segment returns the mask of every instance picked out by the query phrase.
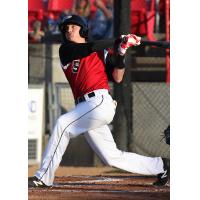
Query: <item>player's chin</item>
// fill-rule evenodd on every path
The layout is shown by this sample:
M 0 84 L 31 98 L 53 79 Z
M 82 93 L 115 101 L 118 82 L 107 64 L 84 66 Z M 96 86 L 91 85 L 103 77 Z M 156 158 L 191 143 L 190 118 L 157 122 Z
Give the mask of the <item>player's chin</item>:
M 66 36 L 67 40 L 72 41 L 70 42 L 74 42 L 73 37 L 71 36 Z

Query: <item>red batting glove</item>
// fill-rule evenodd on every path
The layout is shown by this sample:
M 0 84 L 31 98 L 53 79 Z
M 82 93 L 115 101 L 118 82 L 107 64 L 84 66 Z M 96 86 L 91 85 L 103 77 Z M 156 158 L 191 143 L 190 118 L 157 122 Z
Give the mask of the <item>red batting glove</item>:
M 133 34 L 130 34 L 126 35 L 121 35 L 122 42 L 119 44 L 118 51 L 121 56 L 125 55 L 127 49 L 132 46 L 136 46 L 140 45 L 141 37 L 139 37 Z

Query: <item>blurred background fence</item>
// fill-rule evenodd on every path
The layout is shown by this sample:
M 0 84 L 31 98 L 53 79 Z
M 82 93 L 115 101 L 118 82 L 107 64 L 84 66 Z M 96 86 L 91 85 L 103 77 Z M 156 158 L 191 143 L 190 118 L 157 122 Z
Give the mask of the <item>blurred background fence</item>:
M 124 135 L 118 135 L 117 131 L 120 124 L 115 123 L 115 120 L 120 117 L 117 112 L 113 122 L 110 126 L 115 140 L 119 148 L 130 151 L 149 156 L 157 156 L 170 157 L 170 147 L 162 140 L 163 130 L 170 124 L 170 97 L 169 74 L 169 50 L 161 48 L 149 46 L 139 46 L 129 49 L 130 57 L 130 72 L 131 82 L 126 88 L 130 88 L 132 101 L 129 109 L 131 112 L 131 133 L 124 133 Z M 65 78 L 60 65 L 58 51 L 60 40 L 60 33 L 56 32 L 47 37 L 49 40 L 45 39 L 37 42 L 29 40 L 29 44 L 28 48 L 29 86 L 36 85 L 44 85 L 44 128 L 41 129 L 40 140 L 36 137 L 29 137 L 29 160 L 29 164 L 33 164 L 33 151 L 37 152 L 38 141 L 42 141 L 40 145 L 42 145 L 42 151 L 38 154 L 42 154 L 45 145 L 50 135 L 56 120 L 60 115 L 71 110 L 74 106 L 74 102 L 70 87 Z M 132 31 L 141 35 L 145 38 L 152 40 L 158 40 L 165 41 L 170 39 L 167 35 L 166 20 L 166 6 L 168 1 L 145 1 L 145 5 L 143 1 L 131 0 L 130 18 Z M 82 135 L 77 138 L 71 140 L 66 152 L 63 157 L 61 165 L 84 166 L 103 165 L 90 148 Z M 50 2 L 53 7 L 53 1 L 35 1 L 34 3 L 39 2 L 40 6 L 34 10 L 32 5 L 33 1 L 29 0 L 29 33 L 32 32 L 32 25 L 35 18 L 40 18 L 44 24 L 50 11 Z M 35 119 L 32 107 L 29 116 L 31 120 Z M 111 92 L 115 97 L 114 90 L 114 85 L 110 82 Z M 61 13 L 51 8 L 52 14 L 57 15 Z M 31 96 L 29 101 L 33 102 L 35 96 Z M 37 164 L 42 156 L 34 160 Z M 124 146 L 120 144 L 122 140 L 126 141 Z M 120 102 L 117 109 L 121 107 L 122 102 Z M 67 6 L 72 6 L 69 0 Z M 92 12 L 95 12 L 95 8 L 93 5 Z M 29 129 L 29 136 L 33 133 Z M 47 7 L 39 7 L 42 5 Z

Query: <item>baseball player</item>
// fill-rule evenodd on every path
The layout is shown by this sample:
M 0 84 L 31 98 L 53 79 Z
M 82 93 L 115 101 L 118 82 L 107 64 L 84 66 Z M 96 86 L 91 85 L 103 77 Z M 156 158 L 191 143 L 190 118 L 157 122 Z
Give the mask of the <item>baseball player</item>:
M 61 21 L 60 28 L 64 40 L 59 49 L 59 55 L 62 69 L 71 87 L 76 106 L 73 110 L 62 115 L 58 118 L 48 143 L 44 152 L 40 168 L 36 171 L 35 176 L 28 179 L 29 187 L 44 187 L 53 186 L 55 172 L 59 165 L 70 140 L 71 139 L 83 134 L 91 147 L 103 162 L 106 164 L 129 172 L 147 175 L 157 175 L 158 179 L 153 185 L 167 185 L 169 173 L 165 164 L 165 160 L 160 157 L 148 157 L 129 152 L 125 152 L 118 149 L 112 135 L 108 125 L 113 119 L 117 104 L 112 98 L 109 93 L 109 88 L 108 81 L 111 80 L 118 83 L 122 81 L 125 69 L 124 56 L 127 49 L 131 46 L 136 46 L 140 44 L 141 38 L 133 34 L 123 35 L 116 39 L 111 39 L 88 42 L 88 30 L 87 25 L 81 17 L 76 15 L 68 15 Z M 104 49 L 115 46 L 113 55 Z

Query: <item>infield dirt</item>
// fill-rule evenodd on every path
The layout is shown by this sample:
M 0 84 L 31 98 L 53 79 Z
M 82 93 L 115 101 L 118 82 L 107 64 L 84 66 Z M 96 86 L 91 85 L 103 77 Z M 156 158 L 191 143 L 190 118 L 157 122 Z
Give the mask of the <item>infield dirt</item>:
M 156 180 L 156 176 L 146 176 L 124 172 L 110 167 L 59 167 L 56 173 L 56 177 L 54 183 L 54 187 L 50 188 L 29 188 L 28 195 L 29 193 L 29 200 L 58 200 L 62 199 L 75 200 L 102 200 L 100 199 L 109 200 L 120 199 L 131 200 L 129 199 L 138 200 L 170 200 L 170 186 L 156 187 L 151 184 Z M 38 166 L 30 166 L 29 169 L 29 176 L 33 176 L 35 171 Z

